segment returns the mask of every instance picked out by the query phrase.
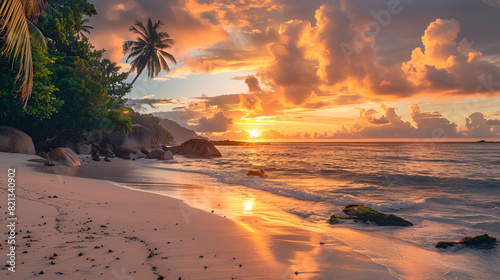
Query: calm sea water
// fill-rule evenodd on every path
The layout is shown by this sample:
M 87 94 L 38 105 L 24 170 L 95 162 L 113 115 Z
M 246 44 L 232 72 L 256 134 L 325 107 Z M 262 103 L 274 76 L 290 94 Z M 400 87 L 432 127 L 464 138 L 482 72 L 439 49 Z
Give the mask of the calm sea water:
M 333 227 L 325 224 L 325 220 L 332 214 L 340 214 L 343 206 L 352 203 L 362 203 L 378 210 L 393 213 L 412 221 L 416 226 L 404 230 L 347 223 L 334 227 L 346 227 L 369 234 L 375 239 L 364 242 L 344 236 L 346 244 L 365 253 L 377 262 L 387 266 L 395 275 L 404 279 L 496 279 L 500 273 L 500 249 L 470 249 L 458 247 L 444 252 L 433 247 L 439 240 L 454 240 L 486 233 L 500 238 L 500 144 L 490 143 L 274 143 L 265 146 L 217 146 L 224 157 L 212 159 L 200 159 L 177 156 L 174 161 L 163 162 L 151 161 L 142 161 L 138 163 L 155 169 L 187 172 L 187 177 L 208 176 L 215 178 L 220 190 L 229 192 L 259 189 L 270 196 L 260 195 L 259 199 L 300 217 L 308 222 Z M 415 262 L 421 262 L 421 270 L 430 270 L 414 278 L 402 259 L 421 254 Z M 268 178 L 244 176 L 251 169 L 264 169 Z M 407 245 L 417 249 L 402 251 Z
M 386 211 L 417 207 L 421 208 L 429 204 L 447 205 L 447 208 L 468 209 L 471 213 L 484 214 L 481 225 L 477 225 L 474 220 L 467 220 L 463 216 L 457 217 L 457 221 L 487 230 L 500 230 L 500 144 L 459 143 L 274 143 L 272 145 L 254 146 L 217 146 L 224 157 L 205 160 L 178 156 L 174 161 L 151 163 L 166 169 L 194 172 L 217 178 L 220 183 L 238 185 L 268 191 L 275 194 L 305 201 L 325 202 L 340 206 L 344 206 L 350 203 L 364 203 L 382 211 Z M 244 176 L 248 170 L 264 169 L 267 175 L 266 179 Z M 320 215 L 330 213 L 314 213 Z

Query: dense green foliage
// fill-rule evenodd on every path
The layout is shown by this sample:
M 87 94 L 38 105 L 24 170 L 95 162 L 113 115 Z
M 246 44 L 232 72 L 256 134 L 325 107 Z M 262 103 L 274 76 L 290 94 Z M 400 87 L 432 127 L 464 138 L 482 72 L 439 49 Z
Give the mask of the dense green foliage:
M 34 140 L 36 145 L 48 137 L 58 136 L 66 140 L 76 141 L 82 138 L 84 134 L 96 130 L 107 130 L 126 134 L 131 128 L 130 118 L 121 112 L 125 102 L 124 96 L 132 88 L 125 81 L 129 74 L 119 72 L 120 68 L 109 60 L 103 58 L 104 50 L 95 50 L 84 33 L 90 28 L 84 24 L 88 21 L 83 17 L 95 15 L 96 11 L 93 5 L 84 0 L 49 0 L 46 12 L 40 15 L 37 26 L 47 39 L 47 50 L 34 46 L 33 56 L 34 62 L 34 83 L 32 96 L 24 111 L 18 93 L 19 83 L 14 84 L 16 71 L 4 56 L 0 58 L 0 125 L 14 126 L 28 133 Z
M 162 143 L 166 144 L 174 140 L 173 136 L 167 131 L 159 124 L 160 120 L 159 118 L 155 117 L 151 114 L 142 114 L 135 112 L 131 111 L 130 116 L 131 116 L 131 120 L 133 124 L 139 124 L 147 127 L 154 131 L 159 137 Z
M 27 129 L 31 128 L 32 131 L 38 131 L 43 123 L 47 121 L 55 114 L 57 114 L 58 110 L 62 105 L 64 101 L 56 99 L 54 93 L 58 90 L 53 84 L 51 78 L 52 72 L 47 68 L 55 63 L 41 47 L 34 44 L 33 49 L 34 73 L 33 87 L 34 91 L 26 106 L 26 111 L 22 106 L 21 95 L 19 91 L 20 81 L 15 82 L 15 77 L 17 72 L 16 65 L 9 63 L 9 58 L 0 55 L 0 124 L 13 126 L 23 129 Z
M 97 131 L 108 131 L 126 134 L 130 131 L 132 122 L 146 126 L 155 131 L 164 143 L 172 142 L 173 138 L 159 123 L 159 119 L 151 115 L 143 115 L 133 112 L 129 115 L 123 113 L 131 110 L 125 107 L 125 96 L 131 89 L 131 85 L 126 82 L 129 73 L 121 73 L 120 68 L 113 62 L 103 57 L 104 50 L 95 50 L 84 33 L 90 33 L 91 26 L 86 25 L 89 17 L 97 14 L 93 5 L 84 0 L 49 0 L 45 12 L 40 15 L 37 26 L 46 38 L 47 50 L 33 42 L 34 79 L 32 94 L 24 110 L 19 89 L 21 81 L 15 82 L 18 65 L 10 63 L 8 57 L 0 56 L 0 125 L 13 126 L 29 134 L 33 139 L 38 149 L 48 137 L 76 142 L 87 137 Z

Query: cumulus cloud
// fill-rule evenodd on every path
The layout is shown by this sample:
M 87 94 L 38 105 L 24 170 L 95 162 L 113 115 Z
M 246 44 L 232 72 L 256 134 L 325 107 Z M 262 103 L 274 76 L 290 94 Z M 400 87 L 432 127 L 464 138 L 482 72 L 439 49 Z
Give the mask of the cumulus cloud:
M 477 112 L 470 115 L 466 120 L 466 125 L 460 129 L 455 123 L 451 122 L 438 112 L 422 112 L 420 108 L 417 104 L 410 105 L 412 122 L 405 121 L 396 113 L 395 109 L 382 104 L 381 108 L 383 112 L 379 112 L 374 109 L 360 109 L 359 117 L 356 123 L 348 128 L 344 126 L 336 132 L 332 134 L 324 133 L 315 133 L 313 138 L 322 139 L 350 139 L 373 138 L 431 138 L 440 141 L 452 138 L 495 138 L 500 137 L 500 119 L 486 119 L 483 113 Z
M 223 112 L 219 112 L 211 117 L 211 118 L 204 117 L 200 118 L 199 123 L 198 125 L 194 127 L 195 131 L 200 132 L 225 132 L 230 128 L 233 123 L 232 118 L 229 118 L 225 116 Z
M 316 26 L 311 28 L 303 35 L 303 39 L 307 44 L 308 48 L 307 52 L 309 58 L 317 60 L 318 62 L 317 76 L 328 86 L 333 86 L 348 82 L 351 78 L 355 82 L 359 82 L 366 78 L 366 82 L 374 82 L 370 80 L 377 78 L 377 66 L 374 59 L 371 38 L 366 37 L 366 33 L 358 32 L 357 27 L 353 26 L 349 14 L 345 11 L 331 4 L 323 4 L 316 12 Z M 356 55 L 352 55 L 351 51 L 355 51 Z
M 382 104 L 380 108 L 384 111 L 381 114 L 377 111 L 373 109 L 366 110 L 360 108 L 360 115 L 356 124 L 349 128 L 343 127 L 329 138 L 424 138 L 445 139 L 459 136 L 456 124 L 452 123 L 444 117 L 439 112 L 421 112 L 419 106 L 415 104 L 410 106 L 411 114 L 413 123 L 403 120 L 401 116 L 397 114 L 395 109 Z M 325 136 L 318 135 L 324 138 Z
M 401 68 L 412 85 L 426 93 L 433 91 L 448 93 L 471 94 L 483 92 L 488 92 L 493 93 L 499 90 L 485 87 L 481 85 L 480 78 L 488 76 L 494 81 L 500 81 L 500 68 L 484 59 L 482 53 L 474 50 L 471 43 L 465 38 L 459 41 L 458 35 L 460 31 L 460 25 L 458 21 L 454 19 L 437 19 L 429 25 L 422 39 L 423 49 L 419 47 L 414 49 L 412 53 L 411 60 L 403 63 Z
M 484 115 L 479 112 L 477 112 L 470 115 L 466 120 L 466 125 L 464 131 L 463 131 L 465 135 L 470 137 L 485 138 L 494 138 L 500 136 L 500 120 L 496 119 L 486 119 Z
M 275 42 L 268 45 L 268 50 L 272 57 L 272 62 L 265 67 L 259 70 L 258 75 L 266 85 L 272 87 L 276 94 L 283 96 L 286 102 L 297 105 L 304 103 L 313 93 L 318 81 L 316 74 L 315 62 L 307 59 L 305 56 L 306 47 L 301 44 L 301 37 L 310 27 L 310 23 L 298 20 L 292 20 L 280 25 L 279 32 L 279 39 Z
M 451 122 L 447 119 L 443 117 L 441 113 L 437 112 L 421 112 L 421 111 L 418 105 L 415 104 L 410 106 L 412 119 L 416 126 L 416 133 L 415 137 L 436 138 L 453 138 L 459 136 L 457 132 L 457 125 Z

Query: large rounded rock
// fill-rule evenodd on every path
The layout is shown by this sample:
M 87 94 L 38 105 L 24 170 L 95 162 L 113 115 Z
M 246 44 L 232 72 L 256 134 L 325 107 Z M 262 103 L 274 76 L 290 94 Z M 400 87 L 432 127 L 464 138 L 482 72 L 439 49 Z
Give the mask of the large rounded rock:
M 48 162 L 54 164 L 69 166 L 80 166 L 81 164 L 79 159 L 76 153 L 71 150 L 71 149 L 63 147 L 58 148 L 54 149 L 48 153 Z
M 132 124 L 132 129 L 125 139 L 123 146 L 126 147 L 131 147 L 140 150 L 144 148 L 150 150 L 162 149 L 162 145 L 160 139 L 154 131 L 144 126 L 136 124 Z
M 179 154 L 206 157 L 220 157 L 222 156 L 215 146 L 208 141 L 204 139 L 192 139 L 185 142 L 177 148 L 176 153 Z
M 76 145 L 76 152 L 80 155 L 90 155 L 92 150 L 92 144 L 88 142 L 81 142 Z
M 15 128 L 3 126 L 0 126 L 0 152 L 17 153 L 31 154 L 35 154 L 35 150 L 33 142 L 31 137 L 25 133 Z

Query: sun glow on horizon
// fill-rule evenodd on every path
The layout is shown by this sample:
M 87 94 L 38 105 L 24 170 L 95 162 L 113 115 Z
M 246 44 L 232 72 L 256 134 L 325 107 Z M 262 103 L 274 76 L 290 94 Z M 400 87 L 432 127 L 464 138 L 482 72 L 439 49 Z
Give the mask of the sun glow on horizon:
M 255 138 L 256 138 L 260 136 L 260 132 L 254 129 L 246 131 L 249 133 L 250 137 Z

